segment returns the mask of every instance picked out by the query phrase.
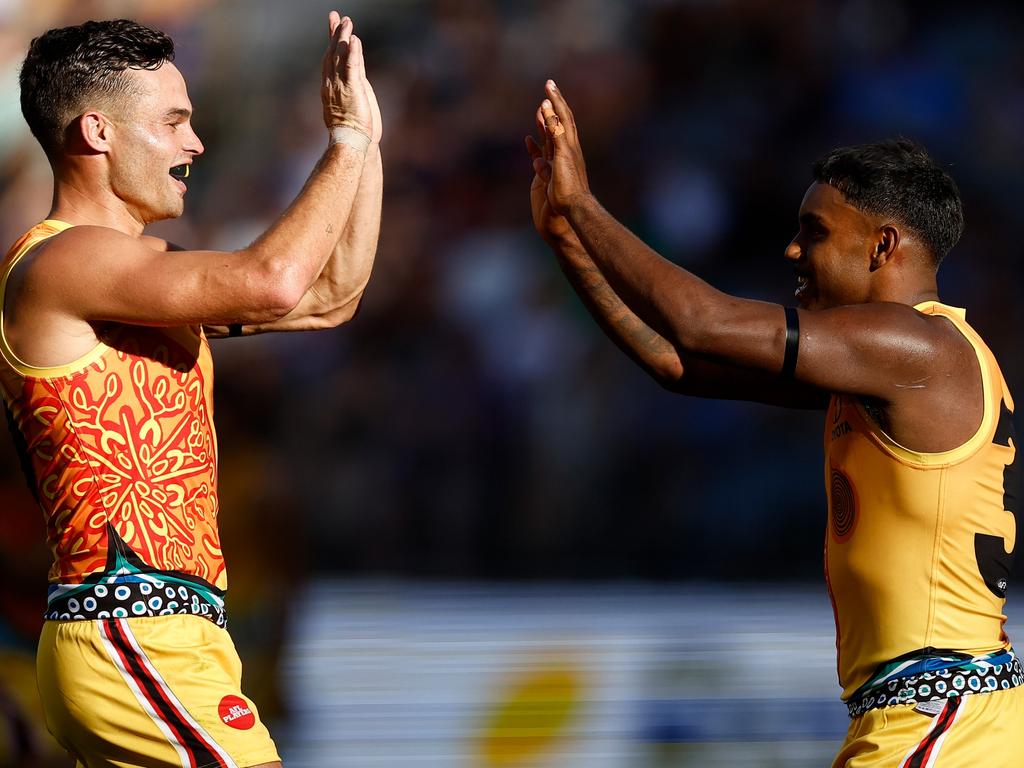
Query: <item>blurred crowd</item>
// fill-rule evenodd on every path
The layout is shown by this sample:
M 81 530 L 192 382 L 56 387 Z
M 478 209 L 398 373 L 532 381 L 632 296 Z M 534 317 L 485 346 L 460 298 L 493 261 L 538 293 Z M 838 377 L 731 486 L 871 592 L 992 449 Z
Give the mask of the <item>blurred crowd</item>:
M 836 145 L 904 135 L 921 140 L 959 181 L 965 202 L 967 233 L 940 273 L 944 299 L 963 307 L 997 354 L 1012 388 L 1024 379 L 1017 338 L 1022 325 L 1017 210 L 1024 193 L 1024 15 L 1015 4 L 850 0 L 636 0 L 356 0 L 344 6 L 365 43 L 368 73 L 383 106 L 386 187 L 379 255 L 362 310 L 352 323 L 330 332 L 215 342 L 224 542 L 232 576 L 231 620 L 265 652 L 286 608 L 287 587 L 311 573 L 431 579 L 676 579 L 769 581 L 818 578 L 825 506 L 821 472 L 821 415 L 676 397 L 661 390 L 600 336 L 532 229 L 527 198 L 532 172 L 524 144 L 546 77 L 554 77 L 576 111 L 593 188 L 606 207 L 662 253 L 728 292 L 791 304 L 795 278 L 782 259 L 814 159 Z M 171 34 L 195 109 L 194 124 L 207 149 L 193 169 L 184 218 L 151 229 L 185 247 L 237 249 L 257 236 L 295 196 L 325 143 L 317 87 L 329 3 L 320 1 L 3 0 L 0 4 L 0 238 L 7 244 L 47 213 L 50 173 L 19 113 L 17 71 L 30 39 L 48 28 L 100 17 L 129 16 Z M 38 626 L 47 562 L 41 520 L 23 486 L 10 439 L 0 439 L 0 549 L 5 645 L 31 647 Z
M 293 569 L 436 578 L 815 578 L 824 511 L 817 415 L 681 398 L 663 392 L 612 347 L 585 314 L 530 224 L 527 192 L 532 172 L 524 146 L 545 77 L 555 77 L 577 113 L 593 188 L 606 206 L 661 252 L 731 293 L 790 303 L 795 280 L 782 258 L 814 158 L 836 145 L 902 134 L 920 139 L 957 178 L 965 199 L 968 232 L 941 272 L 945 300 L 964 306 L 1001 360 L 1012 387 L 1023 376 L 1014 336 L 1021 326 L 1016 221 L 1024 153 L 1024 56 L 1017 45 L 1024 18 L 1014 6 L 889 2 L 701 2 L 583 0 L 496 2 L 366 0 L 341 8 L 355 19 L 385 118 L 386 191 L 379 256 L 362 311 L 352 323 L 331 332 L 217 342 L 218 422 L 223 463 L 225 547 L 234 562 L 255 545 Z M 317 80 L 329 5 L 318 0 L 285 5 L 269 0 L 176 3 L 95 1 L 0 4 L 0 238 L 8 243 L 47 212 L 50 172 L 18 113 L 16 73 L 29 39 L 50 26 L 125 14 L 166 30 L 175 40 L 207 152 L 195 165 L 184 218 L 152 229 L 185 247 L 236 248 L 258 235 L 296 194 L 324 144 Z M 2 473 L 4 512 L 19 508 L 17 464 L 5 439 Z
M 782 260 L 813 160 L 832 146 L 902 134 L 919 139 L 954 173 L 965 199 L 968 232 L 941 272 L 945 300 L 965 307 L 1000 359 L 1012 387 L 1021 380 L 1017 207 L 1024 194 L 1024 56 L 1019 47 L 1024 17 L 1014 6 L 848 0 L 844 2 L 725 0 L 698 2 L 366 0 L 345 5 L 366 45 L 368 72 L 384 108 L 386 189 L 379 256 L 362 311 L 352 323 L 331 332 L 216 342 L 224 541 L 241 603 L 251 575 L 255 595 L 309 571 L 419 578 L 671 578 L 772 580 L 817 577 L 824 515 L 818 415 L 674 397 L 647 380 L 596 331 L 531 227 L 527 194 L 532 171 L 523 145 L 546 77 L 554 77 L 576 110 L 593 188 L 606 207 L 667 256 L 732 293 L 790 303 L 795 278 Z M 195 165 L 184 218 L 152 229 L 186 247 L 237 248 L 260 233 L 296 194 L 324 144 L 317 81 L 329 3 L 319 2 L 8 2 L 0 6 L 0 239 L 8 243 L 47 212 L 50 172 L 19 114 L 16 73 L 30 38 L 48 28 L 94 17 L 131 16 L 174 37 L 207 152 Z M 10 441 L 3 440 L 0 467 L 3 579 L 33 585 L 29 604 L 41 603 L 46 556 L 26 557 L 43 529 L 23 489 Z

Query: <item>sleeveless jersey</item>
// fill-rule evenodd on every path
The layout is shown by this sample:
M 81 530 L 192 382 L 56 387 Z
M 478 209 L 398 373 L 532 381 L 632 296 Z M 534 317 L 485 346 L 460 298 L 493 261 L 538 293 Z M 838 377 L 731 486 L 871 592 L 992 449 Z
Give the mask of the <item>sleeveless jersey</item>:
M 0 266 L 0 390 L 29 484 L 42 510 L 53 563 L 49 576 L 51 609 L 56 597 L 64 597 L 61 609 L 47 618 L 93 618 L 105 605 L 114 616 L 188 612 L 221 616 L 226 577 L 217 524 L 217 452 L 212 403 L 213 371 L 209 346 L 201 330 L 107 324 L 98 333 L 101 340 L 89 353 L 66 365 L 42 368 L 25 364 L 11 350 L 3 333 L 3 300 L 11 270 L 31 248 L 71 226 L 49 219 L 34 227 L 15 243 Z M 114 588 L 125 602 L 123 609 L 114 602 Z
M 949 650 L 975 655 L 1009 646 L 1003 629 L 1005 594 L 1016 538 L 1016 513 L 1019 500 L 1019 477 L 1016 471 L 1016 441 L 1012 418 L 1013 402 L 994 355 L 966 321 L 964 310 L 929 301 L 915 308 L 922 313 L 947 317 L 972 345 L 980 365 L 984 396 L 984 414 L 978 431 L 960 447 L 940 453 L 920 453 L 900 446 L 882 431 L 855 396 L 833 395 L 825 424 L 825 479 L 829 511 L 825 545 L 826 576 L 836 618 L 838 671 L 846 700 L 882 665 L 903 657 Z

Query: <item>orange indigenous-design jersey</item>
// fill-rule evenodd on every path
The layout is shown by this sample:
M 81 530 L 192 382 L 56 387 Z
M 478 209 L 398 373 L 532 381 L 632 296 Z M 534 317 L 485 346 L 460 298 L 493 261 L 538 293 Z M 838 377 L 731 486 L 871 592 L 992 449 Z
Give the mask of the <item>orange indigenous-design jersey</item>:
M 212 400 L 213 374 L 211 353 L 204 335 L 187 327 L 168 329 L 109 324 L 99 332 L 100 342 L 87 354 L 69 364 L 50 368 L 33 367 L 16 358 L 3 334 L 3 298 L 11 270 L 31 248 L 71 226 L 49 219 L 34 227 L 12 246 L 0 268 L 0 388 L 33 490 L 45 516 L 47 538 L 55 560 L 49 575 L 50 584 L 72 585 L 96 580 L 118 553 L 131 557 L 138 569 L 196 577 L 222 591 L 227 586 L 217 524 L 217 453 Z
M 1003 630 L 1005 591 L 1015 545 L 1019 479 L 1015 471 L 1016 442 L 1012 421 L 1013 401 L 993 354 L 965 319 L 965 312 L 933 301 L 916 306 L 921 313 L 946 316 L 971 343 L 980 365 L 984 392 L 984 415 L 978 431 L 961 447 L 941 453 L 920 453 L 903 448 L 882 431 L 854 396 L 833 396 L 825 425 L 825 481 L 829 505 L 829 522 L 825 545 L 826 573 L 837 625 L 838 672 L 844 698 L 849 698 L 879 666 L 915 651 L 954 650 L 973 655 L 1009 646 Z

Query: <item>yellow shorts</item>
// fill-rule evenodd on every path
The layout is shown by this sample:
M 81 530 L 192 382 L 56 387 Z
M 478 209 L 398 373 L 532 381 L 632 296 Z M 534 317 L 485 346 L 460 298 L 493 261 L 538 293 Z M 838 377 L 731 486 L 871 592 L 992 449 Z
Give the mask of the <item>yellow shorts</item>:
M 37 676 L 48 728 L 62 745 L 88 768 L 140 766 L 159 768 L 203 768 L 210 766 L 241 768 L 281 759 L 253 703 L 240 693 L 241 665 L 229 634 L 206 619 L 190 615 L 75 621 L 46 621 L 43 627 L 37 658 Z
M 980 768 L 1020 768 L 1024 757 L 1024 685 L 1008 690 L 964 696 L 947 700 L 939 713 L 933 716 L 916 711 L 912 705 L 893 706 L 872 710 L 852 720 L 845 742 L 832 768 Z

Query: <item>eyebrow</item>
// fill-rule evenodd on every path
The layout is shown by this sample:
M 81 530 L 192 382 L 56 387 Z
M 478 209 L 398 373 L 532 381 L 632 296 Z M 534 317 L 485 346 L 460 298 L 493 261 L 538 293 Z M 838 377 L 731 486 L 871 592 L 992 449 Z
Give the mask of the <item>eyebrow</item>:
M 163 116 L 165 119 L 175 117 L 173 118 L 189 119 L 193 113 L 189 110 L 184 108 L 173 108 L 165 112 Z
M 826 229 L 827 227 L 826 223 L 822 217 L 815 213 L 811 212 L 805 212 L 799 216 L 799 223 L 803 225 L 816 225 Z

